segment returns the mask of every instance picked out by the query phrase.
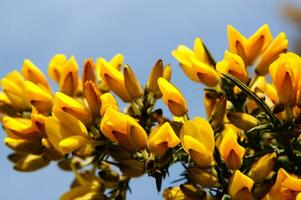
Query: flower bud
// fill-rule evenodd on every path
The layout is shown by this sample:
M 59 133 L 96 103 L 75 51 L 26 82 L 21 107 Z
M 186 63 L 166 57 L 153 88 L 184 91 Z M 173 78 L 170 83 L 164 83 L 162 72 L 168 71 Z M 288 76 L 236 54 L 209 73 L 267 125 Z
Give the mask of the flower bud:
M 180 187 L 181 190 L 185 195 L 188 200 L 190 199 L 193 200 L 205 200 L 207 195 L 206 192 L 195 187 L 194 185 L 190 184 L 184 184 L 180 185 Z
M 209 123 L 209 122 L 202 118 L 198 117 L 197 117 L 193 120 L 189 120 L 185 121 L 181 129 L 180 137 L 182 146 L 187 153 L 189 153 L 192 159 L 198 166 L 203 167 L 208 167 L 212 165 L 213 163 L 213 155 L 215 144 L 214 138 L 214 134 L 212 128 Z
M 172 69 L 170 65 L 169 64 L 165 66 L 163 72 L 163 76 L 162 77 L 168 81 L 172 80 L 171 79 L 172 73 Z
M 209 188 L 216 187 L 216 185 L 218 182 L 218 181 L 217 177 L 207 170 L 197 167 L 190 167 L 188 170 L 189 177 L 196 183 L 202 186 L 202 187 Z
M 89 80 L 90 81 L 86 81 L 84 85 L 84 93 L 85 99 L 86 99 L 89 106 L 90 110 L 94 115 L 94 116 L 98 116 L 100 114 L 101 104 L 101 100 L 100 98 L 101 94 L 95 83 L 93 81 Z
M 159 156 L 163 156 L 169 148 L 172 148 L 176 146 L 180 143 L 180 140 L 169 123 L 170 122 L 165 122 L 164 124 L 159 127 L 153 132 L 149 138 L 148 142 L 148 146 L 151 152 Z
M 253 116 L 246 113 L 235 112 L 231 112 L 227 114 L 227 117 L 231 123 L 232 123 L 239 128 L 244 130 L 247 131 L 253 128 L 258 125 L 259 125 L 260 122 L 254 117 Z
M 186 114 L 188 110 L 186 100 L 178 89 L 166 80 L 163 78 L 159 78 L 158 81 L 159 88 L 163 95 L 163 101 L 169 108 L 173 115 L 178 116 L 182 116 Z
M 120 169 L 124 176 L 133 177 L 137 177 L 142 176 L 145 172 L 145 168 L 144 163 L 137 160 L 125 160 L 120 163 Z
M 104 184 L 105 188 L 114 188 L 118 185 L 119 181 L 119 177 L 118 173 L 115 172 L 110 170 L 103 170 L 98 173 L 98 174 L 102 183 Z
M 274 151 L 273 153 L 269 153 L 263 156 L 251 166 L 251 170 L 249 171 L 248 176 L 254 180 L 256 182 L 261 182 L 265 180 L 270 173 L 274 168 L 276 158 L 276 154 Z
M 221 96 L 216 103 L 212 112 L 211 118 L 210 119 L 212 127 L 216 127 L 220 126 L 223 122 L 225 116 L 227 103 L 227 99 L 226 96 Z
M 157 80 L 161 77 L 163 77 L 164 72 L 162 60 L 158 60 L 153 67 L 146 86 L 146 89 L 151 92 L 154 93 L 156 98 L 160 98 L 162 94 L 159 88 Z
M 135 75 L 131 69 L 128 65 L 125 65 L 123 73 L 124 73 L 124 81 L 125 87 L 132 101 L 136 99 L 141 97 L 143 93 L 141 86 L 138 80 Z
M 242 173 L 238 170 L 236 170 L 230 181 L 228 190 L 230 195 L 233 200 L 253 200 L 251 191 L 254 183 L 254 182 L 252 179 Z
M 96 77 L 94 72 L 95 64 L 94 64 L 92 59 L 91 58 L 86 60 L 85 59 L 83 73 L 82 78 L 82 82 L 85 86 L 86 81 L 90 81 L 94 83 L 96 83 Z

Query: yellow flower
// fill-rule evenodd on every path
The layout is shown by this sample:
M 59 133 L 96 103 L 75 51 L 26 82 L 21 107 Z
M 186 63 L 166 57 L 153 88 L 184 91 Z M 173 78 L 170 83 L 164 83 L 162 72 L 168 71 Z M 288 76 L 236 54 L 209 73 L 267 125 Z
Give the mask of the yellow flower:
M 291 175 L 281 168 L 281 169 L 278 170 L 278 172 L 275 184 L 266 196 L 266 200 L 276 200 L 291 199 L 295 199 L 297 195 L 297 194 L 301 192 L 301 178 Z
M 219 151 L 221 156 L 224 160 L 225 161 L 228 168 L 232 170 L 235 170 L 240 168 L 245 152 L 245 148 L 239 145 L 237 141 L 237 134 L 234 128 L 230 126 L 229 126 L 227 127 L 226 127 L 223 133 L 223 135 L 221 143 L 219 146 Z
M 165 154 L 168 149 L 168 148 L 172 148 L 176 146 L 180 143 L 180 140 L 174 131 L 169 122 L 165 122 L 164 124 L 157 128 L 155 128 L 155 129 L 149 138 L 148 142 L 148 146 L 151 152 L 155 154 L 155 155 L 162 156 Z
M 96 83 L 96 77 L 94 72 L 95 66 L 95 64 L 94 64 L 92 59 L 91 58 L 86 60 L 85 59 L 84 66 L 82 77 L 82 81 L 83 85 L 87 82 L 85 81 L 93 81 L 91 82 Z
M 17 71 L 13 71 L 5 76 L 1 81 L 1 85 L 3 89 L 4 92 L 12 103 L 13 106 L 18 109 L 29 109 L 30 107 L 29 101 L 28 98 L 26 91 L 25 81 L 24 80 L 20 73 Z
M 247 66 L 251 65 L 258 56 L 259 55 L 264 51 L 271 42 L 272 41 L 272 37 L 271 33 L 267 24 L 265 24 L 256 31 L 253 35 L 248 38 L 245 37 L 238 32 L 235 28 L 230 25 L 227 26 L 228 33 L 229 51 L 240 56 L 244 61 L 246 65 Z
M 54 102 L 53 112 L 56 113 L 56 111 L 63 111 L 70 114 L 74 116 L 78 119 L 82 121 L 84 124 L 88 125 L 92 122 L 92 118 L 91 113 L 85 106 L 84 104 L 71 97 L 66 95 L 66 94 L 59 92 L 58 91 L 55 95 Z
M 154 94 L 156 98 L 160 98 L 162 95 L 162 94 L 159 88 L 157 80 L 161 77 L 163 77 L 164 70 L 162 60 L 159 59 L 154 65 L 150 74 L 147 82 L 146 89 Z
M 51 112 L 53 103 L 53 97 L 48 91 L 44 89 L 40 86 L 29 81 L 25 81 L 26 91 L 28 95 L 28 100 L 30 101 L 31 105 L 35 106 L 40 112 L 45 113 Z
M 108 138 L 113 142 L 117 142 L 123 147 L 127 149 L 135 151 L 145 149 L 147 145 L 147 135 L 145 131 L 141 125 L 133 118 L 125 114 L 118 112 L 111 106 L 107 108 L 105 113 L 101 121 L 100 128 L 101 132 Z
M 230 195 L 233 200 L 249 200 L 253 199 L 251 191 L 254 184 L 254 181 L 250 178 L 242 173 L 238 170 L 236 170 L 230 181 L 228 190 Z
M 42 168 L 46 166 L 50 163 L 50 160 L 46 157 L 42 155 L 24 154 L 16 153 L 9 155 L 9 159 L 14 163 L 14 169 L 18 171 L 26 172 L 30 172 L 35 171 Z
M 42 137 L 41 133 L 38 128 L 34 125 L 31 119 L 19 118 L 15 118 L 7 116 L 4 116 L 2 119 L 2 123 L 8 135 L 8 137 L 24 139 L 36 141 L 39 141 Z
M 126 89 L 124 81 L 124 77 L 122 73 L 115 68 L 114 67 L 112 64 L 108 63 L 105 59 L 101 58 L 97 60 L 97 65 L 99 66 L 100 70 L 100 74 L 101 78 L 111 90 L 119 96 L 122 100 L 126 102 L 130 102 L 132 100 L 131 99 Z
M 61 72 L 59 81 L 60 91 L 70 96 L 74 96 L 76 92 L 78 85 L 78 65 L 73 55 L 70 58 L 64 66 L 63 70 Z
M 288 45 L 288 41 L 286 37 L 285 33 L 281 32 L 266 49 L 262 54 L 260 58 L 259 62 L 256 67 L 255 71 L 257 74 L 262 76 L 267 74 L 268 73 L 270 64 L 278 58 L 281 53 L 285 53 L 287 51 Z
M 123 73 L 124 73 L 124 82 L 126 90 L 132 101 L 136 99 L 141 97 L 143 93 L 143 91 L 139 82 L 134 73 L 131 69 L 130 66 L 126 65 L 125 65 Z
M 48 82 L 44 74 L 39 70 L 37 66 L 28 59 L 25 59 L 23 65 L 21 72 L 25 79 L 34 83 L 41 87 L 42 85 L 42 88 L 47 90 L 50 91 L 50 87 Z
M 183 147 L 186 152 L 189 153 L 192 159 L 198 166 L 203 167 L 208 167 L 212 165 L 213 163 L 213 154 L 215 145 L 214 136 L 213 130 L 208 121 L 200 117 L 197 117 L 193 119 L 195 120 L 189 120 L 185 121 L 181 129 L 180 139 Z
M 188 110 L 185 98 L 183 96 L 179 90 L 165 79 L 163 78 L 159 78 L 158 81 L 159 88 L 163 95 L 163 101 L 169 108 L 173 115 L 178 116 L 182 116 L 186 114 Z
M 7 136 L 4 140 L 4 143 L 10 148 L 17 152 L 24 154 L 37 154 L 37 155 L 42 153 L 42 147 L 40 143 L 40 141 L 36 141 L 32 140 L 18 138 L 8 137 Z
M 101 104 L 100 115 L 103 116 L 106 111 L 109 107 L 113 107 L 114 109 L 118 111 L 119 110 L 117 102 L 114 97 L 111 93 L 104 93 L 106 94 L 102 94 L 100 97 Z
M 269 153 L 263 156 L 257 161 L 252 165 L 251 169 L 248 174 L 248 176 L 254 180 L 256 182 L 261 182 L 265 180 L 272 170 L 273 170 L 276 158 L 276 154 L 274 151 L 273 153 Z
M 109 62 L 107 61 L 109 63 L 116 69 L 119 71 L 120 71 L 124 61 L 124 59 L 123 55 L 119 53 L 120 54 L 116 54 L 114 57 L 113 56 Z M 101 72 L 100 74 L 101 68 L 100 70 L 101 66 L 102 65 L 96 64 L 96 71 L 98 80 L 101 81 L 102 79 L 102 77 L 100 76 Z M 102 58 L 100 59 L 105 59 L 103 58 Z
M 212 67 L 209 59 L 201 40 L 198 37 L 195 41 L 195 46 L 193 51 L 185 46 L 183 45 L 178 46 L 177 50 L 172 51 L 172 55 L 178 60 L 182 69 L 187 76 L 192 80 L 197 82 L 201 82 L 210 87 L 215 86 L 219 83 L 219 78 L 216 72 Z
M 228 51 L 225 51 L 224 59 L 221 61 L 217 63 L 216 67 L 217 71 L 218 71 L 225 74 L 230 74 L 234 76 L 243 82 L 247 82 L 248 80 L 248 75 L 245 66 L 244 62 L 240 56 L 235 54 Z
M 278 94 L 279 100 L 282 103 L 286 105 L 293 105 L 296 103 L 296 99 L 298 87 L 301 79 L 300 74 L 300 69 L 299 65 L 301 64 L 301 58 L 297 55 L 293 53 L 290 52 L 285 54 L 281 54 L 278 59 L 271 64 L 269 70 L 273 83 L 274 84 Z
M 104 189 L 105 189 L 102 183 L 100 178 L 95 175 L 90 171 L 88 171 L 84 173 L 78 173 L 74 166 L 71 166 L 73 171 L 75 175 L 75 181 L 73 182 L 77 183 L 76 185 L 72 186 L 71 190 L 63 194 L 60 198 L 60 200 L 89 200 L 105 200 L 105 198 L 103 194 Z
M 47 138 L 54 148 L 63 154 L 67 154 L 79 149 L 79 148 L 83 147 L 89 143 L 87 130 L 84 124 L 79 120 L 70 114 L 60 110 L 56 110 L 53 116 L 47 118 L 46 123 L 46 130 Z
M 58 83 L 59 83 L 60 79 L 62 73 L 65 68 L 67 61 L 68 63 L 67 57 L 63 54 L 57 54 L 53 56 L 49 63 L 48 68 L 48 74 L 51 79 Z

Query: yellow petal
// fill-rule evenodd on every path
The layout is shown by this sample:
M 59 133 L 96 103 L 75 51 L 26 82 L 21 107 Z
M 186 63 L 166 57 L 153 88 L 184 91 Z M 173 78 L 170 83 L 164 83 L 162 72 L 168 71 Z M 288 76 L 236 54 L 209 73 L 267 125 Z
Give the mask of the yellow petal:
M 272 37 L 271 33 L 267 24 L 265 24 L 256 31 L 248 40 L 247 55 L 248 59 L 247 64 L 250 65 L 252 64 L 254 60 L 258 57 L 258 55 L 264 51 L 272 41 Z
M 130 96 L 131 100 L 134 100 L 141 97 L 143 93 L 141 86 L 139 82 L 134 73 L 128 65 L 126 65 L 123 72 L 124 74 L 124 81 L 125 87 L 129 96 Z
M 26 90 L 28 94 L 28 98 L 31 104 L 36 107 L 39 111 L 43 113 L 47 112 L 51 112 L 53 103 L 53 98 L 51 94 L 46 90 L 37 85 L 32 82 L 28 81 L 25 82 L 26 88 Z
M 263 53 L 258 64 L 257 65 L 255 71 L 256 73 L 262 76 L 268 73 L 269 65 L 278 58 L 280 54 L 286 52 L 288 47 L 288 41 L 284 32 L 281 32 L 272 42 Z
M 76 200 L 74 199 L 80 197 L 84 195 L 90 191 L 91 191 L 91 186 L 89 185 L 83 185 L 85 186 L 81 186 L 73 188 L 69 191 L 63 194 L 60 198 L 60 200 Z
M 106 94 L 102 94 L 100 97 L 101 104 L 100 115 L 103 116 L 106 111 L 109 108 L 107 107 L 112 107 L 116 110 L 118 111 L 119 110 L 118 107 L 117 102 L 114 97 L 111 93 L 104 93 Z
M 163 78 L 159 78 L 158 81 L 159 88 L 163 95 L 163 101 L 169 108 L 172 113 L 176 116 L 182 116 L 186 114 L 188 110 L 185 98 L 183 96 L 177 88 L 170 83 L 165 79 Z
M 92 121 L 92 116 L 90 111 L 86 108 L 84 104 L 65 94 L 60 92 L 57 92 L 55 95 L 53 112 L 56 112 L 57 110 L 61 110 L 70 114 L 74 116 L 84 123 L 84 124 L 89 125 Z
M 254 184 L 254 181 L 250 178 L 242 173 L 238 170 L 237 169 L 234 173 L 233 177 L 231 179 L 229 186 L 229 193 L 231 197 L 235 197 L 239 191 L 245 188 L 246 188 L 250 193 Z
M 156 154 L 156 153 L 161 152 L 159 153 L 160 155 L 158 156 L 162 156 L 165 152 L 156 151 L 156 148 L 160 148 L 162 144 L 166 145 L 167 148 L 172 148 L 179 144 L 180 142 L 180 140 L 174 131 L 169 122 L 165 122 L 162 126 L 159 127 L 156 131 L 150 138 L 148 142 L 149 148 L 152 152 Z
M 67 62 L 68 62 L 67 57 L 63 54 L 55 54 L 50 61 L 48 68 L 48 74 L 52 80 L 53 80 L 58 83 L 59 83 L 61 75 L 65 67 Z
M 70 96 L 74 96 L 76 92 L 78 85 L 78 65 L 73 55 L 71 57 L 65 65 L 60 75 L 59 85 L 60 87 L 60 91 Z
M 233 26 L 229 25 L 227 27 L 228 36 L 229 50 L 229 51 L 240 56 L 245 62 L 246 64 L 247 58 L 247 42 L 248 42 L 247 38 L 240 34 Z
M 148 79 L 146 87 L 147 90 L 153 92 L 158 97 L 162 96 L 157 82 L 158 78 L 162 77 L 164 72 L 162 60 L 158 60 L 153 67 Z
M 123 101 L 128 102 L 130 101 L 130 98 L 125 87 L 124 80 L 122 73 L 112 66 L 112 65 L 102 58 L 101 58 L 97 60 L 97 65 L 101 66 L 100 67 L 100 75 L 102 79 L 112 91 L 118 95 Z
M 95 83 L 93 81 L 89 80 L 90 81 L 86 81 L 86 82 L 84 85 L 84 95 L 86 100 L 89 105 L 90 111 L 94 113 L 95 116 L 99 115 L 101 107 L 101 102 L 100 98 L 101 94 Z
M 5 76 L 1 81 L 1 85 L 3 89 L 4 92 L 12 103 L 13 103 L 14 107 L 18 108 L 19 109 L 26 109 L 30 108 L 30 106 L 27 95 L 26 91 L 25 82 L 23 78 L 19 72 L 17 71 L 13 71 Z
M 26 80 L 28 80 L 38 85 L 44 87 L 42 88 L 49 90 L 50 92 L 50 87 L 46 78 L 44 74 L 39 70 L 37 66 L 28 59 L 25 59 L 23 65 L 22 70 L 22 74 Z
M 124 59 L 123 55 L 119 53 L 120 54 L 117 54 L 113 57 L 111 58 L 110 63 L 115 69 L 120 70 L 123 63 Z
M 94 64 L 92 59 L 90 59 L 92 58 L 85 60 L 84 64 L 84 68 L 82 78 L 83 85 L 84 84 L 87 82 L 85 81 L 91 81 L 95 83 L 96 83 L 96 77 L 94 72 L 95 64 Z
M 17 118 L 13 118 L 8 116 L 4 116 L 2 119 L 2 123 L 5 129 L 6 130 L 10 131 L 13 134 L 23 139 L 34 140 L 40 140 L 42 136 L 38 129 L 35 127 L 30 119 Z
M 59 142 L 59 146 L 62 152 L 66 154 L 69 153 L 70 153 L 82 147 L 88 143 L 89 143 L 88 139 L 80 135 L 75 135 L 65 138 Z
M 237 139 L 237 134 L 234 130 L 233 128 L 229 127 L 228 129 L 227 127 L 224 133 L 224 136 L 219 147 L 219 151 L 221 155 L 221 156 L 225 161 L 228 167 L 233 168 L 231 169 L 238 168 L 239 168 L 242 162 L 245 152 L 245 148 L 244 148 L 238 144 Z

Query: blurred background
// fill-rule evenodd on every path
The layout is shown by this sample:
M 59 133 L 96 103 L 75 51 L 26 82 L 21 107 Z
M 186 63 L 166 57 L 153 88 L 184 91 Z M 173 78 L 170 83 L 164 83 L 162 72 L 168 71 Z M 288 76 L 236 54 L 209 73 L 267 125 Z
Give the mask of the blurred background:
M 202 86 L 191 81 L 183 74 L 174 58 L 169 53 L 181 43 L 192 47 L 195 37 L 201 37 L 210 50 L 216 60 L 221 60 L 227 45 L 226 25 L 231 24 L 243 34 L 249 36 L 265 23 L 269 24 L 271 31 L 275 37 L 281 31 L 286 32 L 289 42 L 289 49 L 301 52 L 301 0 L 295 0 L 254 0 L 250 1 L 230 0 L 226 1 L 182 0 L 101 0 L 42 0 L 0 0 L 0 77 L 15 69 L 20 70 L 24 59 L 29 58 L 46 73 L 49 60 L 55 53 L 63 53 L 69 56 L 74 54 L 77 59 L 78 63 L 82 65 L 84 59 L 90 57 L 94 58 L 101 57 L 109 59 L 117 53 L 122 53 L 125 57 L 125 62 L 133 68 L 141 83 L 145 83 L 151 68 L 157 59 L 161 58 L 166 63 L 170 63 L 173 68 L 172 82 L 183 92 L 189 103 L 189 117 L 200 116 L 205 117 L 204 108 L 202 102 L 203 97 Z M 23 199 L 34 200 L 57 200 L 61 194 L 68 190 L 70 184 L 73 179 L 73 174 L 60 171 L 54 163 L 38 172 L 28 173 L 15 172 L 6 157 L 11 151 L 0 143 L 0 199 L 11 200 Z M 128 194 L 128 199 L 132 200 L 141 199 L 148 200 L 161 199 L 161 193 L 157 194 L 154 178 L 143 177 L 139 179 L 134 179 L 131 183 L 132 194 Z M 170 177 L 164 181 L 163 187 L 172 186 L 171 182 L 179 178 L 181 171 L 181 166 L 173 166 L 170 172 Z M 3 141 L 5 134 L 1 129 L 0 134 L 0 140 Z

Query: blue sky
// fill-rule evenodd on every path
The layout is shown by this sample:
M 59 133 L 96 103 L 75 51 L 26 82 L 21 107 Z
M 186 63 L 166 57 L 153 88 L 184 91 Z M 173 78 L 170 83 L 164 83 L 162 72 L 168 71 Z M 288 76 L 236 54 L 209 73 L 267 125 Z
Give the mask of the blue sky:
M 0 73 L 1 77 L 14 69 L 20 69 L 24 59 L 29 58 L 45 72 L 50 58 L 57 53 L 64 53 L 68 55 L 75 55 L 79 63 L 83 62 L 84 58 L 104 57 L 108 59 L 117 53 L 124 54 L 126 63 L 130 64 L 143 84 L 144 84 L 151 67 L 158 58 L 162 58 L 165 63 L 170 63 L 173 68 L 173 75 L 172 80 L 183 92 L 189 102 L 190 116 L 204 116 L 202 101 L 203 96 L 200 84 L 193 83 L 184 76 L 170 52 L 180 44 L 192 46 L 195 37 L 201 37 L 207 45 L 217 60 L 221 59 L 227 46 L 226 25 L 231 24 L 244 34 L 249 35 L 256 31 L 261 25 L 268 23 L 274 36 L 280 32 L 285 31 L 292 47 L 293 41 L 297 34 L 294 26 L 284 19 L 281 12 L 281 7 L 284 1 L 278 0 L 254 0 L 250 1 L 232 0 L 225 1 L 183 0 L 78 0 L 21 0 L 0 0 Z M 51 200 L 58 199 L 59 195 L 67 191 L 73 176 L 69 173 L 62 172 L 53 164 L 46 168 L 34 173 L 21 173 L 13 171 L 12 167 L 5 157 L 11 151 L 2 144 L 0 148 L 0 199 L 13 200 L 21 199 L 36 200 Z M 128 196 L 128 199 L 142 199 L 146 200 L 161 199 L 161 196 L 156 193 L 154 180 L 146 177 L 138 180 L 134 180 L 132 186 L 133 194 Z M 181 171 L 178 167 L 173 167 L 171 177 L 165 182 L 165 186 L 169 185 L 171 181 L 177 179 Z M 288 0 L 287 2 L 298 4 L 298 0 Z M 0 140 L 4 139 L 4 133 L 0 130 Z

